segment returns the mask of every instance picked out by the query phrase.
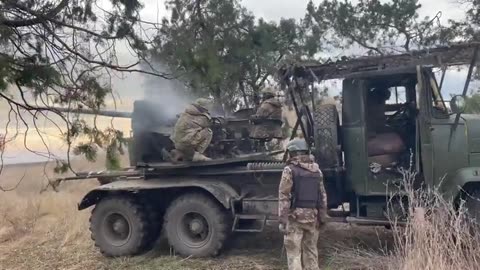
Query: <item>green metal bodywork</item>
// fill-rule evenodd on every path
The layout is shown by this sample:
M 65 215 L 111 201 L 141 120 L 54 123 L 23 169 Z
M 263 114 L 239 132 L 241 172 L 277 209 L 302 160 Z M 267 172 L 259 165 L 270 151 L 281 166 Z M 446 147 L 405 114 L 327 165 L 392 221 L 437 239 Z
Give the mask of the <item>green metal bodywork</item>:
M 345 174 L 346 191 L 355 193 L 359 195 L 368 194 L 366 185 L 368 181 L 368 160 L 366 147 L 365 112 L 366 99 L 365 96 L 365 91 L 358 91 L 358 89 L 365 89 L 365 82 L 361 80 L 344 80 L 343 85 L 343 110 L 342 119 L 343 123 L 342 128 L 343 140 L 342 138 L 346 171 Z
M 455 114 L 443 113 L 434 113 L 432 101 L 432 89 L 436 83 L 433 73 L 427 68 L 418 68 L 418 72 L 413 70 L 400 74 L 392 74 L 388 76 L 403 76 L 415 79 L 415 84 L 409 87 L 416 87 L 418 111 L 416 126 L 417 131 L 415 153 L 417 157 L 415 166 L 419 169 L 425 186 L 432 188 L 439 188 L 448 198 L 456 198 L 463 187 L 469 183 L 480 182 L 480 116 L 462 114 L 459 122 L 455 124 Z M 385 196 L 388 194 L 387 187 L 396 188 L 395 182 L 402 179 L 391 175 L 375 175 L 370 172 L 367 149 L 366 112 L 367 100 L 366 96 L 368 81 L 376 76 L 370 74 L 365 77 L 344 79 L 343 84 L 342 141 L 345 163 L 345 175 L 346 191 L 359 197 Z
M 454 130 L 454 115 L 447 119 L 437 119 L 433 118 L 431 126 L 432 146 L 433 151 L 429 153 L 433 161 L 433 184 L 441 190 L 443 194 L 450 198 L 456 198 L 463 187 L 469 183 L 480 182 L 479 170 L 480 164 L 480 150 L 478 146 L 478 142 L 480 138 L 480 117 L 476 115 L 463 115 L 457 127 Z

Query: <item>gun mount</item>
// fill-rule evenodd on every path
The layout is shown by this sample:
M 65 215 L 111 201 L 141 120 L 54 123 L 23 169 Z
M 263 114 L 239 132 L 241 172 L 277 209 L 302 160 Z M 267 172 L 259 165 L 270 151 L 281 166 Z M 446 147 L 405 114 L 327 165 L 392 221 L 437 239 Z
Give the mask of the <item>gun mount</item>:
M 175 110 L 161 106 L 158 103 L 147 100 L 138 100 L 133 103 L 133 112 L 127 112 L 108 110 L 95 110 L 79 108 L 73 109 L 58 107 L 50 107 L 44 109 L 58 112 L 67 113 L 82 114 L 131 119 L 131 137 L 129 145 L 130 162 L 130 166 L 135 167 L 142 164 L 165 162 L 167 158 L 163 153 L 170 151 L 174 148 L 173 142 L 169 139 L 172 133 L 176 122 L 183 108 L 175 108 Z M 239 155 L 252 154 L 266 151 L 262 146 L 249 136 L 252 123 L 251 116 L 255 113 L 255 109 L 243 109 L 233 113 L 227 117 L 213 116 L 212 126 L 213 136 L 212 142 L 210 146 L 207 150 L 207 155 L 215 159 L 224 158 L 232 158 Z

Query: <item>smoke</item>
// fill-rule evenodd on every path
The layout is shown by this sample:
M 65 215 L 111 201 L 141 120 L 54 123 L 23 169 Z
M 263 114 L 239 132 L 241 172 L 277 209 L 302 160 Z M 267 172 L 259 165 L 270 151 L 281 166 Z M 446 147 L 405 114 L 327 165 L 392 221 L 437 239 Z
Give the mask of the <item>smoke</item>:
M 189 90 L 179 79 L 171 79 L 171 80 L 153 76 L 146 75 L 142 86 L 144 99 L 150 102 L 152 102 L 159 106 L 163 114 L 164 113 L 163 117 L 171 119 L 176 117 L 176 115 L 182 112 L 186 106 L 195 99 L 190 94 Z M 171 74 L 171 72 L 166 65 L 158 61 L 150 62 L 150 64 L 156 71 L 164 73 Z
M 170 80 L 155 76 L 149 75 L 141 75 L 135 79 L 134 83 L 137 91 L 133 91 L 140 95 L 139 99 L 134 101 L 132 119 L 131 123 L 133 131 L 141 133 L 145 132 L 150 133 L 170 133 L 169 128 L 173 127 L 177 120 L 177 115 L 184 111 L 186 106 L 194 99 L 190 94 L 189 90 L 181 81 L 173 79 Z M 170 74 L 168 67 L 159 61 L 151 63 L 143 63 L 142 68 L 147 71 L 152 72 L 160 72 L 166 74 Z

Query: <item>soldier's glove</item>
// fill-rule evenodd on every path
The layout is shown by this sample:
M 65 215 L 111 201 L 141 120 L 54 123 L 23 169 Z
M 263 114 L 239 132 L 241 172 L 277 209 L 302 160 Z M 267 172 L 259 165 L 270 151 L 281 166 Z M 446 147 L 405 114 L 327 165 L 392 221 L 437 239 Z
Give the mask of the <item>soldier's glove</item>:
M 282 223 L 280 223 L 279 226 L 279 230 L 282 234 L 286 234 L 287 230 L 286 229 L 286 224 Z

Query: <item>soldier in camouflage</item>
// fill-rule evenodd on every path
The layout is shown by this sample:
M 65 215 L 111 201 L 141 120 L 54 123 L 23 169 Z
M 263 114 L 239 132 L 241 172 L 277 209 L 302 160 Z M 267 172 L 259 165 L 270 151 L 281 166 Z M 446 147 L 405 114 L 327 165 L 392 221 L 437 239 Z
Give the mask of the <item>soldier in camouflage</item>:
M 209 145 L 212 139 L 211 118 L 209 110 L 212 106 L 212 102 L 209 100 L 204 98 L 200 98 L 188 106 L 177 121 L 171 139 L 174 143 L 175 148 L 172 152 L 172 161 L 177 162 L 181 160 L 190 161 L 200 161 L 211 160 L 203 154 Z
M 327 212 L 327 197 L 323 181 L 323 176 L 321 171 L 309 152 L 307 144 L 304 139 L 297 138 L 289 142 L 287 146 L 290 157 L 288 164 L 284 169 L 279 187 L 279 230 L 285 234 L 284 239 L 284 243 L 287 254 L 288 264 L 288 270 L 319 270 L 317 245 L 320 227 L 324 225 L 328 217 Z
M 282 128 L 282 105 L 279 100 L 274 97 L 276 93 L 274 89 L 270 88 L 266 88 L 261 91 L 262 97 L 262 102 L 252 119 L 254 125 L 250 134 L 250 137 L 257 139 L 261 139 L 268 140 L 276 138 L 276 139 L 280 139 L 283 137 L 281 126 Z

